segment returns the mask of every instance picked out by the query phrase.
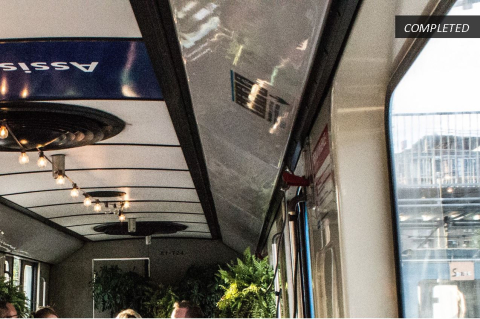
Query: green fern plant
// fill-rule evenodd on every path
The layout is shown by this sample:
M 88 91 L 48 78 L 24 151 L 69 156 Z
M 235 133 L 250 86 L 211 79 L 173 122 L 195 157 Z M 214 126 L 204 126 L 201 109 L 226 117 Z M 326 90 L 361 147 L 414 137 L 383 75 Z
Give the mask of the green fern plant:
M 224 291 L 220 286 L 220 278 L 216 276 L 220 265 L 214 264 L 213 265 L 201 266 L 194 265 L 189 268 L 179 285 L 178 294 L 180 298 L 179 300 L 188 300 L 201 308 L 206 317 L 215 317 L 217 310 L 217 303 L 222 296 Z
M 145 312 L 144 317 L 159 318 L 169 318 L 171 315 L 174 307 L 174 303 L 179 299 L 173 288 L 170 286 L 166 286 L 159 284 L 149 289 L 148 295 L 142 304 L 145 308 Z
M 140 313 L 145 313 L 145 308 L 143 304 L 146 298 L 151 285 L 146 278 L 133 271 L 124 272 L 117 266 L 103 266 L 95 275 L 94 280 L 91 284 L 95 306 L 95 309 L 102 311 L 110 311 L 111 316 L 124 309 L 130 308 L 134 309 Z
M 19 317 L 26 318 L 30 315 L 30 310 L 28 306 L 28 300 L 21 286 L 16 286 L 13 282 L 13 280 L 6 280 L 5 277 L 0 277 L 0 299 L 8 302 L 12 304 L 15 308 Z
M 248 318 L 273 318 L 275 315 L 275 299 L 273 291 L 268 289 L 273 279 L 273 270 L 270 266 L 267 259 L 260 260 L 250 253 L 250 249 L 244 251 L 243 260 L 237 259 L 237 264 L 227 264 L 227 270 L 220 269 L 218 275 L 224 285 L 221 285 L 225 292 L 217 305 L 219 310 L 219 317 L 225 317 Z

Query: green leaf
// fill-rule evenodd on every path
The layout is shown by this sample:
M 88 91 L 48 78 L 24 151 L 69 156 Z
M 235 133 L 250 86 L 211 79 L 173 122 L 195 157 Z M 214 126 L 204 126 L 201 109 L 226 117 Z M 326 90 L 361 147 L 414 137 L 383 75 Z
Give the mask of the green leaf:
M 250 249 L 246 249 L 243 255 L 243 260 L 237 259 L 236 264 L 227 264 L 228 271 L 220 269 L 218 277 L 229 285 L 221 286 L 225 292 L 221 299 L 218 303 L 218 307 L 220 311 L 219 315 L 223 317 L 275 317 L 275 299 L 273 291 L 267 289 L 273 281 L 273 270 L 268 263 L 268 259 L 260 260 L 250 253 Z

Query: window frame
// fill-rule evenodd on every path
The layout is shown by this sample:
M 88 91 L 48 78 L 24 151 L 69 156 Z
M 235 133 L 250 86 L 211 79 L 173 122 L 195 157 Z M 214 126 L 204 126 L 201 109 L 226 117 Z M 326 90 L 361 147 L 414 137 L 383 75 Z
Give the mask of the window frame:
M 4 270 L 4 274 L 8 274 L 10 277 L 10 281 L 14 281 L 14 260 L 18 259 L 20 263 L 20 274 L 19 278 L 20 284 L 23 290 L 24 270 L 27 265 L 32 267 L 32 297 L 30 301 L 30 310 L 35 310 L 37 303 L 38 277 L 39 261 L 27 259 L 22 257 L 8 254 L 4 256 L 5 261 L 9 263 L 9 271 Z
M 6 263 L 7 261 L 9 265 L 9 270 L 7 271 L 4 265 L 4 274 L 2 275 L 8 274 L 9 276 L 9 281 L 12 281 L 13 279 L 13 259 L 15 259 L 11 256 L 6 255 L 4 258 Z
M 384 115 L 386 139 L 387 154 L 388 174 L 390 190 L 390 203 L 392 223 L 393 245 L 394 249 L 395 271 L 398 309 L 399 313 L 399 317 L 404 318 L 405 316 L 403 288 L 403 283 L 401 271 L 401 267 L 399 231 L 398 232 L 400 221 L 397 212 L 398 202 L 396 197 L 396 193 L 394 155 L 393 141 L 391 121 L 392 117 L 391 101 L 393 93 L 400 82 L 416 60 L 427 44 L 430 38 L 414 38 L 406 53 L 398 64 L 397 68 L 394 70 L 387 87 L 385 103 L 385 111 Z M 450 0 L 446 1 L 440 1 L 436 8 L 431 12 L 430 16 L 446 15 L 457 1 L 455 0 Z
M 24 289 L 25 270 L 26 266 L 30 266 L 32 269 L 32 283 L 30 288 L 31 290 L 31 295 L 32 297 L 29 303 L 30 307 L 29 307 L 33 312 L 36 308 L 37 300 L 37 276 L 38 264 L 39 263 L 30 261 L 23 259 L 20 258 L 20 267 L 21 271 L 20 276 L 20 282 L 23 289 Z

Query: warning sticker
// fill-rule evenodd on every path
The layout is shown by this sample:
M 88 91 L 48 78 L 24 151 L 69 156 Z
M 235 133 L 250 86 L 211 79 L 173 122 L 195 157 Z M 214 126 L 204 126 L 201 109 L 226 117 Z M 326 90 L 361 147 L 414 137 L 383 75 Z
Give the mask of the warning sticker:
M 279 96 L 273 87 L 264 82 L 257 81 L 253 81 L 231 70 L 232 100 L 234 102 L 269 122 L 274 124 L 274 128 L 278 127 L 282 128 L 286 128 L 286 118 L 290 112 L 291 108 L 291 101 L 287 102 L 287 98 L 283 98 Z
M 335 188 L 333 178 L 332 160 L 330 155 L 329 136 L 328 124 L 324 128 L 312 153 L 314 181 L 315 205 L 325 212 L 334 210 L 336 206 L 335 201 Z

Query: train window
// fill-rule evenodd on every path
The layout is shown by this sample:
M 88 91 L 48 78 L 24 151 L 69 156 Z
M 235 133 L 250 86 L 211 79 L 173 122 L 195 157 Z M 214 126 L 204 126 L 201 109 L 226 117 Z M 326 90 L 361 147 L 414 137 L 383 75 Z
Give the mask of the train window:
M 7 260 L 5 260 L 4 265 L 4 275 L 5 281 L 9 281 L 11 277 L 10 274 L 10 262 Z
M 46 306 L 47 285 L 47 280 L 46 282 L 45 278 L 41 277 L 40 280 L 40 295 L 39 295 L 41 299 L 39 301 L 39 305 L 43 307 Z
M 477 282 L 480 278 L 480 108 L 478 102 L 478 75 L 480 71 L 480 39 L 430 39 L 395 89 L 390 101 L 390 131 L 393 177 L 395 195 L 403 313 L 407 317 L 480 317 L 478 302 L 480 295 Z M 450 11 L 450 15 L 480 15 L 480 4 L 476 1 L 457 1 Z
M 16 286 L 18 286 L 20 285 L 21 267 L 21 263 L 20 259 L 16 258 L 13 258 L 13 270 L 12 268 L 13 274 L 13 281 Z
M 33 290 L 33 266 L 31 265 L 25 265 L 23 271 L 23 281 L 22 285 L 26 296 L 28 300 L 27 302 L 27 306 L 30 307 L 32 306 Z
M 36 271 L 38 267 L 37 263 L 32 262 L 12 256 L 5 256 L 4 269 L 4 275 L 5 281 L 12 280 L 15 286 L 21 286 L 28 300 L 27 305 L 31 310 L 35 309 L 36 296 L 35 291 L 36 293 Z

